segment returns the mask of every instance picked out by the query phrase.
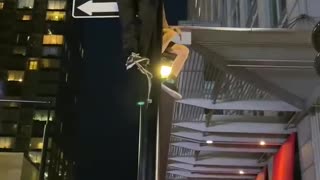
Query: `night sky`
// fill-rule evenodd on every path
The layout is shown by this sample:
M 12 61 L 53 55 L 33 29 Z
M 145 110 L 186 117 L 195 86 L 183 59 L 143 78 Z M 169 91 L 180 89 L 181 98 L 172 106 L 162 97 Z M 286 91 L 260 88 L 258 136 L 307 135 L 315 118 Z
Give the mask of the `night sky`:
M 76 180 L 93 180 L 110 179 L 125 180 L 132 180 L 136 179 L 137 164 L 138 136 L 138 108 L 135 104 L 135 100 L 133 93 L 136 86 L 129 73 L 125 70 L 124 61 L 121 57 L 121 31 L 119 19 L 82 19 L 77 21 L 77 26 L 74 26 L 74 31 L 80 32 L 79 38 L 82 42 L 85 54 L 84 59 L 84 68 L 81 73 L 80 94 L 78 98 L 78 115 L 79 127 L 78 131 L 76 159 L 77 163 L 76 176 Z M 166 1 L 167 16 L 170 24 L 176 24 L 178 19 L 184 20 L 186 15 L 186 0 L 171 0 L 169 5 Z

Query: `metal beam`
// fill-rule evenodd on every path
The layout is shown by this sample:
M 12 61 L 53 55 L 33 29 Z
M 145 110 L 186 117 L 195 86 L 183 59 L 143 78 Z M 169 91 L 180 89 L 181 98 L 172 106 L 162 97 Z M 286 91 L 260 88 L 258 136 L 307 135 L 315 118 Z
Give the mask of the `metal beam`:
M 177 101 L 178 103 L 196 106 L 199 107 L 213 110 L 217 109 L 218 110 L 247 110 L 268 111 L 279 111 L 296 112 L 301 111 L 301 110 L 283 101 L 269 100 L 255 100 L 239 101 L 235 101 L 212 104 L 212 100 L 208 99 L 192 98 L 188 98 L 190 99 L 185 99 Z
M 172 143 L 171 145 L 184 148 L 189 149 L 196 151 L 216 152 L 232 152 L 251 153 L 276 153 L 278 150 L 278 148 L 274 147 L 275 148 L 265 147 L 251 147 L 239 146 L 238 144 L 238 147 L 235 145 L 231 147 L 230 146 L 224 147 L 226 146 L 222 147 L 214 144 L 210 145 L 206 145 L 202 146 L 201 145 L 197 143 L 185 142 L 180 142 L 176 143 Z
M 309 97 L 307 100 L 304 108 L 303 111 L 300 112 L 295 114 L 290 120 L 287 125 L 286 128 L 288 128 L 293 124 L 295 125 L 299 123 L 303 118 L 309 114 L 310 109 L 316 102 L 320 96 L 320 85 L 316 87 L 313 92 Z
M 228 67 L 228 62 L 224 60 L 222 56 L 218 55 L 207 48 L 203 46 L 196 43 L 193 43 L 192 48 L 199 52 L 203 55 L 209 60 L 213 63 L 215 64 L 215 66 L 226 72 L 230 73 L 237 77 L 255 85 L 258 88 L 266 91 L 280 99 L 291 104 L 292 105 L 300 109 L 304 109 L 304 100 L 297 96 L 283 89 L 268 81 L 267 81 L 255 73 L 251 72 L 248 70 L 244 68 L 236 68 Z
M 219 123 L 238 122 L 277 122 L 275 123 L 281 122 L 285 122 L 287 121 L 287 117 L 284 117 L 276 116 L 277 113 L 274 113 L 276 114 L 261 116 L 243 115 L 220 115 L 214 114 L 216 115 L 210 115 L 210 117 L 209 121 L 214 121 L 215 123 Z M 201 114 L 200 116 L 199 114 L 199 118 L 194 120 L 196 122 L 202 121 L 206 121 L 208 117 L 209 116 L 205 114 Z M 184 119 L 179 119 L 179 117 L 178 116 L 175 120 L 178 122 L 184 122 Z
M 195 132 L 175 132 L 170 135 L 175 136 L 193 142 L 201 143 L 205 143 L 207 140 L 211 140 L 215 142 L 215 143 L 232 144 L 247 144 L 258 145 L 261 140 L 265 141 L 267 145 L 282 145 L 286 140 L 286 138 L 276 136 L 272 137 L 264 135 L 260 135 L 256 134 L 252 135 L 248 134 L 244 135 L 234 134 L 225 134 L 227 133 L 211 135 L 207 136 L 203 136 L 203 133 Z
M 238 174 L 240 168 L 230 167 L 199 167 L 188 164 L 180 163 L 175 163 L 167 165 L 169 166 L 167 167 L 171 169 L 175 169 L 186 170 L 195 173 L 206 173 L 206 172 L 210 173 L 229 174 Z M 242 170 L 248 174 L 258 174 L 260 171 L 261 173 L 261 168 L 241 168 L 241 170 Z
M 186 122 L 182 123 L 175 123 L 174 126 L 190 129 L 202 132 L 211 132 L 216 133 L 214 132 L 223 133 L 231 133 L 260 134 L 290 134 L 296 130 L 297 129 L 291 129 L 285 130 L 286 124 L 268 123 L 245 123 L 237 122 L 222 124 L 215 125 L 215 126 L 208 127 L 207 128 L 205 123 Z
M 169 158 L 169 160 L 181 163 L 184 163 L 192 165 L 198 165 L 203 166 L 201 165 L 214 166 L 223 166 L 242 167 L 262 167 L 266 164 L 264 163 L 260 163 L 256 160 L 258 159 L 247 158 L 243 158 L 240 156 L 237 158 L 233 158 L 235 157 L 230 158 L 226 157 L 213 157 L 201 160 L 196 161 L 195 158 L 191 157 L 173 157 Z
M 193 173 L 188 172 L 184 171 L 168 171 L 169 174 L 173 174 L 182 176 L 190 178 L 195 178 L 212 179 L 243 179 L 247 180 L 249 179 L 253 179 L 257 176 L 253 175 L 239 175 L 241 174 L 235 175 L 209 175 Z

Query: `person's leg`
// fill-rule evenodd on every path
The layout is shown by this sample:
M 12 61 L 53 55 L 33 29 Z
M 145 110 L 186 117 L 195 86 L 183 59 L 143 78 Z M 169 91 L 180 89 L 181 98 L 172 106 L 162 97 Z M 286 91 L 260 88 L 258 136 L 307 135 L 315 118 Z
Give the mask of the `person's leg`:
M 163 29 L 162 45 L 162 53 L 167 49 L 170 43 L 174 38 L 174 37 L 178 35 L 177 32 L 176 32 L 173 30 L 169 28 L 164 28 L 166 29 Z
M 175 44 L 171 42 L 168 45 L 168 47 L 163 55 L 166 56 L 170 55 L 170 57 L 174 56 L 173 58 L 172 69 L 171 74 L 167 80 L 162 83 L 162 90 L 164 91 L 177 100 L 182 99 L 182 95 L 178 92 L 178 89 L 176 85 L 176 80 L 182 69 L 185 63 L 188 58 L 189 53 L 189 49 L 186 46 L 182 45 Z
M 171 73 L 174 78 L 177 78 L 183 68 L 183 67 L 185 63 L 188 58 L 189 54 L 189 50 L 186 46 L 177 44 L 175 44 L 170 48 L 169 52 L 173 54 L 176 54 L 176 57 L 173 62 L 172 67 L 172 71 Z
M 118 0 L 118 4 L 120 17 L 120 21 L 122 28 L 122 38 L 123 42 L 124 56 L 126 57 L 130 56 L 132 52 L 138 53 L 138 43 L 139 39 L 138 34 L 138 25 L 137 18 L 136 16 L 138 12 L 137 5 L 137 0 Z

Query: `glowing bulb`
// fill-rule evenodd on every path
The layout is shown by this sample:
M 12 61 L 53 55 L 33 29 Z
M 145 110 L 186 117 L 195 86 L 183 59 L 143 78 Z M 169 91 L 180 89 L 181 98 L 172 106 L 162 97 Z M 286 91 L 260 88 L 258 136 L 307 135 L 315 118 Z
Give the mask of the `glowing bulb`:
M 245 174 L 243 170 L 240 170 L 239 173 L 240 174 L 242 175 Z
M 160 70 L 161 76 L 161 78 L 168 78 L 171 73 L 172 68 L 170 66 L 166 66 L 164 65 L 162 66 L 161 67 L 161 72 Z
M 207 140 L 206 143 L 209 144 L 213 144 L 213 141 L 211 140 Z
M 21 82 L 24 80 L 20 79 L 17 81 Z
M 262 146 L 266 145 L 266 142 L 264 141 L 260 141 L 260 145 Z

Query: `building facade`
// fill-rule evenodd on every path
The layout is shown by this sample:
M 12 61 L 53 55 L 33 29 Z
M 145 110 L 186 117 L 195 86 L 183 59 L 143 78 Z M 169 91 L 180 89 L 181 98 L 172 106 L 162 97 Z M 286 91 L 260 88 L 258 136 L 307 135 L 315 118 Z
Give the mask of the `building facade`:
M 67 13 L 67 0 L 0 0 L 0 57 L 1 79 L 4 85 L 3 91 L 4 95 L 3 99 L 18 100 L 30 100 L 49 101 L 53 104 L 41 104 L 10 102 L 2 102 L 0 109 L 0 151 L 19 152 L 24 152 L 27 159 L 38 169 L 41 162 L 41 155 L 43 147 L 43 131 L 47 120 L 49 120 L 49 136 L 46 165 L 45 177 L 51 179 L 66 179 L 70 175 L 66 172 L 73 163 L 67 160 L 61 149 L 61 145 L 59 131 L 63 125 L 62 121 L 58 118 L 57 108 L 58 100 L 67 77 L 63 65 L 66 56 L 65 52 L 67 48 L 65 41 Z

